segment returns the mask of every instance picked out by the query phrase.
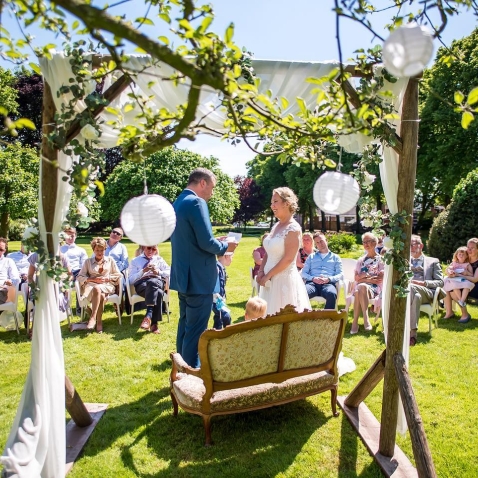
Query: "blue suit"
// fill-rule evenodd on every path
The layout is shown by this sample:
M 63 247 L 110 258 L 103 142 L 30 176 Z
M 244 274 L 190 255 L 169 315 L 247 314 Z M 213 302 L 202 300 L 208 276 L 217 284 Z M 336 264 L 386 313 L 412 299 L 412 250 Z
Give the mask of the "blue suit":
M 171 237 L 172 251 L 172 259 L 170 283 L 170 288 L 178 291 L 180 314 L 176 341 L 177 350 L 191 367 L 199 367 L 198 346 L 199 336 L 206 330 L 212 307 L 213 299 L 213 293 L 217 279 L 216 255 L 223 255 L 227 250 L 228 246 L 227 242 L 221 242 L 214 238 L 206 201 L 199 197 L 191 190 L 185 189 L 176 200 L 173 205 L 177 219 L 175 231 Z

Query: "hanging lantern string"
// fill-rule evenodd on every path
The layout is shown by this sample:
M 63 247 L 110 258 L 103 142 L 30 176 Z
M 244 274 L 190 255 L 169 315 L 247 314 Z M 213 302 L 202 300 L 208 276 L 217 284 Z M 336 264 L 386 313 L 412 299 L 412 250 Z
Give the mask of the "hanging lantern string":
M 339 155 L 338 166 L 337 170 L 339 171 L 337 172 L 341 172 L 342 162 L 341 164 L 342 154 L 342 148 L 343 150 L 342 146 L 340 146 Z
M 143 158 L 143 175 L 144 187 L 143 194 L 146 195 L 148 194 L 147 178 L 146 171 L 146 161 L 144 157 Z

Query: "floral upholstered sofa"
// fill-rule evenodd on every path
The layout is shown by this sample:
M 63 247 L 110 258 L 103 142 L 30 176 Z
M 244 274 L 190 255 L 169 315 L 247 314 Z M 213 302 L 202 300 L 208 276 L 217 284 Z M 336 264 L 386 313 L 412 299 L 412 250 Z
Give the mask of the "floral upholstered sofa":
M 338 382 L 337 362 L 341 349 L 346 320 L 346 313 L 333 311 L 308 311 L 298 314 L 292 306 L 288 306 L 277 314 L 264 318 L 232 325 L 222 330 L 206 330 L 201 336 L 199 343 L 200 369 L 190 368 L 178 353 L 172 353 L 171 391 L 175 416 L 178 412 L 178 405 L 188 412 L 202 416 L 206 435 L 206 446 L 211 444 L 211 416 L 243 412 L 282 404 L 330 390 L 332 413 L 337 416 L 336 402 Z

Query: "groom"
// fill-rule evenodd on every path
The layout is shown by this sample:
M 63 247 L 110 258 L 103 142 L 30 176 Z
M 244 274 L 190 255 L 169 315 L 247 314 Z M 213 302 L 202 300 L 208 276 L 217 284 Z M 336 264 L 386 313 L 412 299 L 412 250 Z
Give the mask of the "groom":
M 170 288 L 178 291 L 179 303 L 179 318 L 176 347 L 177 351 L 190 366 L 196 368 L 200 366 L 198 354 L 198 343 L 200 335 L 206 330 L 213 303 L 213 293 L 217 279 L 216 255 L 222 256 L 227 252 L 233 252 L 238 245 L 234 243 L 229 243 L 214 238 L 206 202 L 211 198 L 216 184 L 216 176 L 206 168 L 197 168 L 190 174 L 187 186 L 173 204 L 177 220 L 175 231 L 171 237 L 172 251 L 172 258 Z

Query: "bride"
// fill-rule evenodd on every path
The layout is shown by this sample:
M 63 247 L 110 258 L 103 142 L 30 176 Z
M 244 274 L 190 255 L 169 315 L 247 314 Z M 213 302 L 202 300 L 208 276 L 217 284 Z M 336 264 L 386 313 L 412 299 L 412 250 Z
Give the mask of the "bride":
M 278 221 L 272 228 L 270 233 L 264 240 L 263 244 L 266 252 L 256 277 L 258 283 L 261 287 L 260 295 L 267 303 L 267 315 L 274 314 L 289 304 L 294 306 L 298 312 L 311 308 L 310 302 L 304 284 L 296 266 L 296 259 L 300 243 L 301 227 L 292 217 L 298 208 L 298 201 L 296 196 L 290 188 L 282 187 L 273 190 L 271 208 Z

